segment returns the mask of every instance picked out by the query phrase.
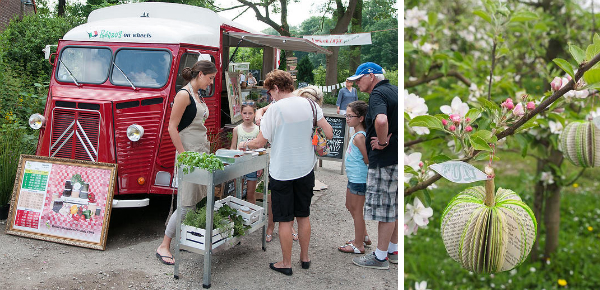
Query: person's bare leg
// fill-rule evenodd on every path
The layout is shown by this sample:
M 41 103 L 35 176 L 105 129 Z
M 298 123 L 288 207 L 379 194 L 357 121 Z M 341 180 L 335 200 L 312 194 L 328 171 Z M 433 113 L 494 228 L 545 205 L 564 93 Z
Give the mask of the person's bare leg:
M 246 200 L 251 203 L 254 204 L 256 204 L 256 199 L 255 194 L 257 181 L 255 180 L 247 180 L 247 187 Z
M 347 198 L 350 202 L 351 209 L 350 211 L 354 221 L 355 236 L 353 244 L 358 249 L 362 252 L 364 251 L 364 245 L 363 241 L 365 240 L 366 227 L 363 215 L 363 210 L 365 199 L 365 197 L 363 196 L 352 194 L 348 192 L 347 194 Z
M 296 219 L 298 223 L 299 241 L 300 246 L 301 250 L 300 255 L 300 260 L 304 262 L 310 262 L 308 251 L 310 241 L 311 231 L 311 226 L 309 217 L 297 217 Z
M 279 234 L 280 244 L 282 252 L 282 261 L 275 263 L 274 267 L 279 268 L 291 268 L 291 262 L 292 244 L 293 244 L 291 231 L 293 220 L 289 222 L 279 222 Z
M 174 264 L 174 260 L 170 250 L 170 245 L 172 238 L 171 238 L 166 235 L 164 235 L 163 241 L 157 249 L 157 253 L 162 256 L 166 256 L 162 259 L 166 262 L 173 262 Z
M 391 237 L 391 242 L 394 244 L 398 244 L 398 221 L 395 222 L 395 227 Z
M 397 235 L 397 221 L 394 222 L 379 222 L 378 225 L 378 236 L 377 249 L 381 250 L 382 251 L 387 251 L 390 241 L 395 230 Z M 397 236 L 396 237 L 396 243 L 397 241 Z
M 267 241 L 271 241 L 274 229 L 275 223 L 274 225 L 272 210 L 271 195 L 269 194 L 267 198 L 268 198 L 268 224 L 266 234 L 268 236 L 272 236 L 270 240 L 269 237 L 267 237 Z

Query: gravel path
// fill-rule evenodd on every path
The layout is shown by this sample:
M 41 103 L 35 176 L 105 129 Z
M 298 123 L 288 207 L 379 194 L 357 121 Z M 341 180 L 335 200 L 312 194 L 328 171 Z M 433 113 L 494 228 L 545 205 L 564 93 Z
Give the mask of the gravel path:
M 173 279 L 173 267 L 159 263 L 153 253 L 163 237 L 164 221 L 168 213 L 170 197 L 152 197 L 150 206 L 137 209 L 116 209 L 112 212 L 106 251 L 100 251 L 8 235 L 0 232 L 0 288 L 5 289 L 202 289 L 203 256 L 187 252 L 181 253 L 180 280 Z M 267 244 L 267 252 L 261 251 L 260 230 L 244 237 L 240 245 L 213 254 L 212 271 L 212 289 L 398 289 L 398 266 L 391 263 L 390 270 L 380 270 L 366 269 L 354 266 L 351 260 L 355 255 L 338 252 L 336 248 L 353 236 L 352 218 L 345 208 L 345 193 L 346 177 L 340 174 L 341 162 L 323 161 L 323 167 L 316 171 L 316 178 L 328 185 L 328 189 L 316 192 L 311 210 L 312 237 L 310 246 L 311 266 L 309 270 L 302 269 L 299 262 L 293 264 L 294 275 L 290 277 L 269 270 L 268 263 L 281 260 L 278 235 L 274 235 L 273 242 Z M 372 239 L 377 242 L 377 222 L 367 221 L 367 229 Z M 299 260 L 299 244 L 294 242 L 292 260 Z M 1 221 L 0 226 L 5 227 L 6 221 Z M 375 249 L 375 243 L 367 251 Z

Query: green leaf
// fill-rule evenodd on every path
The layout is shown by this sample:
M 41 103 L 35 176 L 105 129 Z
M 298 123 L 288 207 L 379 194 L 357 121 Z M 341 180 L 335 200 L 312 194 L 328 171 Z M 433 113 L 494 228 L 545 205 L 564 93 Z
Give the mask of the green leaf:
M 522 134 L 518 134 L 514 135 L 515 139 L 519 145 L 521 149 L 521 153 L 522 157 L 524 157 L 526 156 L 529 145 L 529 140 Z
M 500 107 L 495 103 L 490 101 L 483 97 L 479 97 L 481 98 L 478 98 L 478 101 L 484 108 L 493 113 L 494 112 L 500 111 Z
M 590 60 L 599 53 L 600 53 L 600 40 L 596 40 L 598 39 L 595 37 L 599 36 L 596 34 L 594 37 L 594 42 L 587 47 L 586 50 L 585 55 L 585 59 Z
M 532 119 L 529 120 L 516 130 L 516 133 L 519 133 L 524 131 L 530 128 L 536 127 L 540 126 L 539 125 L 538 121 L 532 118 Z
M 481 116 L 481 112 L 479 109 L 475 108 L 471 108 L 467 113 L 465 116 L 465 118 L 469 118 L 471 123 L 472 122 L 473 122 Z
M 568 74 L 573 78 L 574 78 L 574 73 L 572 65 L 567 61 L 563 59 L 559 58 L 557 58 L 553 59 L 554 64 L 555 63 Z
M 471 138 L 477 137 L 482 139 L 483 140 L 488 143 L 493 143 L 492 140 L 494 136 L 492 132 L 487 130 L 479 130 L 477 131 L 471 135 Z
M 575 45 L 571 44 L 569 46 L 569 51 L 570 53 L 576 61 L 576 62 L 580 64 L 581 63 L 586 59 L 585 54 L 586 54 L 584 50 Z
M 536 13 L 528 11 L 518 11 L 514 13 L 510 20 L 510 22 L 525 22 L 538 19 L 538 15 Z
M 426 188 L 425 190 L 420 191 L 416 194 L 416 198 L 417 198 L 422 202 L 425 207 L 430 207 L 431 205 L 431 197 L 429 192 Z
M 419 174 L 410 166 L 406 165 L 404 167 L 404 173 L 409 173 L 415 175 L 415 176 Z
M 404 112 L 404 119 L 408 121 L 411 120 L 410 115 L 406 112 Z
M 497 57 L 499 58 L 510 53 L 510 49 L 506 48 L 508 47 L 503 47 L 498 50 L 498 52 Z
M 488 161 L 490 158 L 490 154 L 492 153 L 483 151 L 476 155 L 474 159 L 477 161 L 484 161 L 482 160 Z M 493 155 L 493 161 L 499 161 L 500 159 L 497 155 Z
M 404 51 L 405 53 L 408 52 L 415 50 L 415 48 L 411 42 L 409 42 L 405 41 L 404 44 Z
M 428 13 L 428 25 L 432 26 L 431 27 L 435 26 L 436 23 L 438 18 L 437 17 L 438 14 L 437 13 L 432 11 Z
M 435 156 L 430 159 L 432 163 L 436 163 L 435 164 L 444 162 L 452 160 L 451 158 L 443 154 L 442 154 Z
M 490 15 L 486 12 L 481 10 L 476 10 L 472 13 L 480 17 L 486 21 L 487 22 L 491 24 L 492 24 L 492 20 Z
M 456 50 L 453 54 L 454 59 L 459 62 L 463 62 L 463 57 L 461 53 L 457 51 Z
M 413 119 L 409 122 L 409 126 L 414 127 L 416 126 L 421 127 L 426 127 L 430 129 L 443 130 L 444 128 L 442 123 L 438 118 L 431 116 L 425 115 L 423 116 L 418 116 Z
M 479 150 L 492 152 L 492 148 L 488 145 L 488 143 L 479 137 L 472 137 L 471 135 L 470 142 L 474 149 Z
M 582 88 L 581 89 L 581 90 L 592 89 L 600 90 L 600 83 L 596 83 L 594 84 L 589 84 L 585 86 Z
M 593 84 L 600 83 L 600 68 L 592 68 L 584 73 L 583 77 L 586 83 L 589 84 Z

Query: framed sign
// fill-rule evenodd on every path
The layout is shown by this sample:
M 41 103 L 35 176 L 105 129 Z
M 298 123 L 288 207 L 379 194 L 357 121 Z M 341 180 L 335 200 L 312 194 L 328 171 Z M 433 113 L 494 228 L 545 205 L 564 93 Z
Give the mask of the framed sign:
M 346 123 L 346 120 L 344 116 L 337 114 L 323 114 L 328 123 L 332 126 L 333 132 L 333 138 L 327 141 L 329 152 L 328 154 L 318 158 L 321 159 L 338 161 L 342 161 L 342 165 L 341 174 L 344 174 L 345 151 L 346 151 L 349 139 L 349 129 Z
M 108 228 L 114 192 L 117 164 L 91 162 L 67 159 L 25 155 L 21 155 L 15 181 L 6 231 L 9 234 L 101 250 L 105 249 Z
M 241 105 L 242 101 L 240 81 L 239 74 L 238 72 L 228 72 L 226 79 L 227 92 L 230 112 L 231 124 L 234 124 L 241 120 L 242 120 L 241 111 Z

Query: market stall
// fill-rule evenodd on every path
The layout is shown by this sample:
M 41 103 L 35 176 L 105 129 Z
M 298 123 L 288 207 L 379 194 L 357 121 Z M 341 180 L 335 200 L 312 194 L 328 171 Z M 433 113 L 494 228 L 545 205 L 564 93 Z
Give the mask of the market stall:
M 241 196 L 241 177 L 247 174 L 264 169 L 264 176 L 268 176 L 269 155 L 264 152 L 246 152 L 241 155 L 232 155 L 221 159 L 228 163 L 223 169 L 212 172 L 198 168 L 185 175 L 182 168 L 178 166 L 178 182 L 186 181 L 207 186 L 207 198 L 206 209 L 215 209 L 215 202 L 214 191 L 215 185 L 234 179 L 238 180 L 236 188 L 236 199 L 227 199 L 218 203 L 229 202 L 236 208 L 246 202 L 239 200 Z M 213 210 L 206 210 L 206 227 L 202 232 L 189 234 L 184 228 L 182 232 L 182 216 L 178 213 L 177 218 L 175 253 L 174 278 L 179 279 L 180 249 L 204 255 L 203 288 L 211 288 L 211 260 L 212 250 L 218 247 L 231 247 L 239 242 L 240 237 L 233 237 L 223 233 L 213 232 Z M 259 215 L 255 221 L 251 215 L 241 212 L 248 221 L 249 228 L 245 234 L 249 234 L 262 228 L 262 250 L 266 251 L 266 238 L 268 199 L 263 198 L 263 207 L 248 204 L 255 213 Z M 178 195 L 177 202 L 178 209 L 182 204 Z M 265 188 L 268 188 L 268 178 L 265 178 Z

